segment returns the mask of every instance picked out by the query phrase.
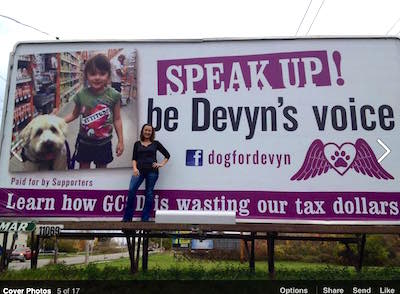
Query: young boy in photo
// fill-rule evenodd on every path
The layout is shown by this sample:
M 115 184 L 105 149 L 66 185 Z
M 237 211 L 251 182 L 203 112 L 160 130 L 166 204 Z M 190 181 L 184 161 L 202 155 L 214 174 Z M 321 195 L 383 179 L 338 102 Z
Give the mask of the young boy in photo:
M 84 88 L 75 95 L 73 99 L 75 103 L 74 110 L 63 119 L 68 123 L 80 116 L 80 129 L 79 129 L 76 159 L 80 164 L 80 169 L 89 169 L 92 161 L 98 168 L 105 168 L 109 163 L 113 161 L 112 146 L 111 142 L 113 127 L 114 125 L 118 140 L 116 155 L 118 156 L 122 155 L 124 148 L 122 126 L 122 121 L 120 111 L 120 100 L 121 94 L 114 89 L 107 86 L 111 75 L 111 65 L 109 60 L 104 54 L 98 54 L 88 60 L 85 65 L 84 72 L 84 76 L 88 86 Z

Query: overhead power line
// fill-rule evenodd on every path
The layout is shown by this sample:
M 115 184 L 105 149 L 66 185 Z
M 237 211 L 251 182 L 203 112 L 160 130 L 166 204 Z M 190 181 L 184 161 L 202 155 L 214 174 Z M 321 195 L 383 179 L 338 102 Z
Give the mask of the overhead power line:
M 400 20 L 400 19 L 399 17 L 396 21 L 390 28 L 386 33 L 387 36 L 391 30 L 397 25 Z
M 310 26 L 309 27 L 308 31 L 307 32 L 306 34 L 307 36 L 312 27 L 322 7 L 325 1 L 326 0 L 323 0 L 321 3 L 321 4 L 315 16 L 314 17 L 314 18 Z
M 19 24 L 27 27 L 37 31 L 43 34 L 47 35 L 56 39 L 59 40 L 59 37 L 55 36 L 52 35 L 48 33 L 34 27 L 27 24 L 21 22 L 11 17 L 5 15 L 1 15 L 0 13 L 0 17 L 2 17 L 10 20 L 15 22 Z
M 310 0 L 310 1 L 306 10 L 300 23 L 298 27 L 295 35 L 297 36 L 298 33 L 301 26 L 302 25 L 305 18 L 308 12 L 313 0 Z

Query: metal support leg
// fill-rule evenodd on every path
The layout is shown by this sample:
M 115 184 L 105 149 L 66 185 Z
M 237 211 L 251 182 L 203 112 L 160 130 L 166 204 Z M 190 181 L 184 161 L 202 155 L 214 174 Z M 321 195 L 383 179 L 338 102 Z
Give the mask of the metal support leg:
M 134 262 L 134 251 L 131 241 L 132 243 L 132 238 L 131 236 L 127 234 L 126 237 L 128 250 L 130 262 L 130 269 L 131 273 L 134 273 Z
M 38 259 L 39 251 L 39 247 L 40 237 L 38 236 L 36 236 L 36 239 L 33 231 L 32 234 L 32 250 L 31 265 L 31 269 L 37 269 Z
M 356 266 L 356 268 L 357 272 L 361 272 L 362 268 L 363 261 L 364 257 L 364 253 L 366 240 L 366 234 L 362 234 L 361 238 L 359 240 L 357 245 L 358 249 L 359 259 L 358 258 L 358 263 Z
M 250 272 L 253 273 L 255 272 L 255 241 L 254 236 L 255 238 L 255 233 L 251 233 L 252 238 L 251 241 L 251 246 L 249 262 Z
M 7 256 L 8 258 L 7 251 L 8 235 L 7 231 L 6 233 L 3 233 L 3 251 L 1 256 L 0 265 L 0 271 L 3 271 L 7 269 L 7 262 L 8 264 Z
M 148 250 L 149 244 L 148 231 L 144 231 L 143 244 L 142 264 L 142 269 L 144 272 L 147 271 L 148 267 Z
M 36 269 L 37 267 L 37 262 L 39 251 L 39 236 L 35 236 L 35 232 L 32 232 L 31 235 L 31 250 L 32 254 L 30 264 L 31 262 L 31 269 Z
M 270 233 L 267 233 L 267 237 L 268 255 L 268 269 L 270 278 L 272 278 L 273 279 L 275 275 L 274 262 L 274 244 L 276 233 L 274 232 Z
M 31 266 L 31 269 L 35 268 L 33 267 L 34 263 L 34 256 L 36 253 L 34 248 L 35 242 L 35 233 L 33 230 L 31 233 L 31 244 L 30 244 L 32 255 L 30 262 Z
M 138 237 L 138 243 L 136 253 L 135 267 L 136 271 L 139 269 L 140 252 L 141 241 L 142 237 Z M 139 232 L 140 234 L 140 231 Z
M 126 236 L 127 242 L 128 250 L 130 261 L 130 270 L 132 274 L 136 273 L 138 268 L 137 265 L 138 256 L 135 256 L 136 238 L 136 231 L 129 231 Z M 140 247 L 140 243 L 138 246 Z

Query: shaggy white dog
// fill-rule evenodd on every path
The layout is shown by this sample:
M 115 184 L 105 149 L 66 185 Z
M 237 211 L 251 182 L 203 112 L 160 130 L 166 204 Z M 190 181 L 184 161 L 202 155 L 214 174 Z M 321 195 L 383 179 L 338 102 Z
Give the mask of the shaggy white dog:
M 39 115 L 30 122 L 22 131 L 20 135 L 22 139 L 23 149 L 21 155 L 25 165 L 24 170 L 67 170 L 67 153 L 65 144 L 67 128 L 67 125 L 62 118 L 52 115 Z

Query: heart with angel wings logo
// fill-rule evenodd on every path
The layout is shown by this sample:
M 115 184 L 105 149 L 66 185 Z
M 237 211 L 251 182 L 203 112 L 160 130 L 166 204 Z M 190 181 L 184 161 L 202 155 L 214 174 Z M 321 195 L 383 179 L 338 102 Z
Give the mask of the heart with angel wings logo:
M 373 151 L 366 141 L 360 138 L 356 142 L 355 144 L 348 142 L 344 143 L 340 146 L 332 142 L 325 144 L 319 139 L 314 140 L 308 150 L 304 161 L 300 169 L 291 177 L 291 181 L 298 181 L 316 177 L 326 173 L 332 169 L 342 176 L 348 172 L 351 169 L 358 173 L 379 179 L 393 179 L 395 178 L 383 168 L 378 161 Z

